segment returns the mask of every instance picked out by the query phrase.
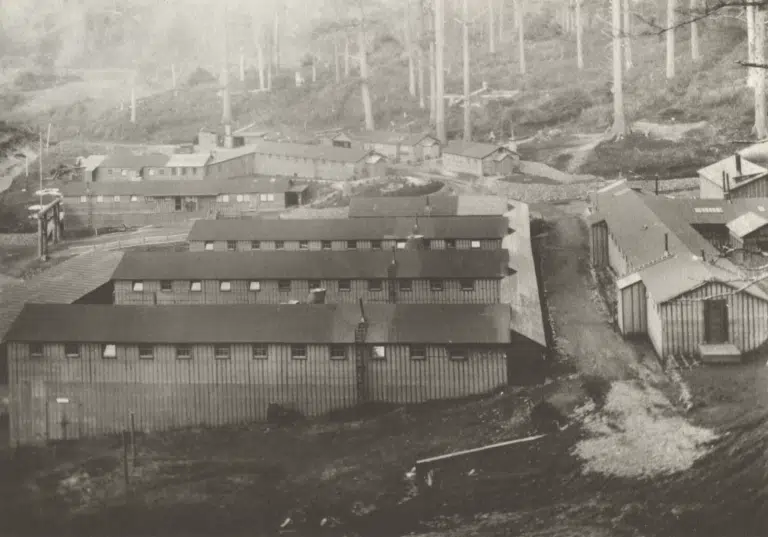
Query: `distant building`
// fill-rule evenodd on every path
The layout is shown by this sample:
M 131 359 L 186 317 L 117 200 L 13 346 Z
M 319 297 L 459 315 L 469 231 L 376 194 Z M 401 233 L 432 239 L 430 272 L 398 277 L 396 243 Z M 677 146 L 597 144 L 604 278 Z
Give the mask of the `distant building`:
M 107 159 L 107 155 L 89 155 L 91 156 L 78 158 L 75 167 L 77 172 L 76 175 L 76 179 L 81 181 L 90 182 L 95 180 L 94 174 L 103 161 Z
M 484 176 L 499 175 L 504 176 L 514 173 L 519 163 L 519 156 L 505 146 L 492 144 L 457 141 L 451 141 L 442 149 L 442 161 L 444 170 L 456 173 L 463 173 L 480 177 Z
M 254 129 L 255 123 L 246 126 L 234 131 L 233 134 L 234 147 L 238 147 L 246 145 L 249 145 L 263 141 L 268 132 L 263 130 Z
M 754 197 L 768 197 L 768 169 L 762 167 L 747 160 L 738 153 L 699 170 L 700 198 L 705 199 L 721 199 L 725 198 L 732 199 Z
M 150 154 L 136 154 L 127 150 L 118 150 L 107 157 L 98 164 L 91 174 L 94 182 L 105 182 L 138 181 L 147 178 L 158 170 L 164 170 L 166 164 L 171 157 L 169 155 L 156 153 Z M 162 176 L 165 172 L 159 172 Z
M 405 197 L 395 196 L 354 197 L 350 199 L 349 218 L 406 217 L 456 217 L 501 216 L 508 212 L 511 207 L 505 198 L 494 196 L 464 195 L 453 196 L 437 194 L 433 195 Z
M 194 153 L 190 154 L 172 154 L 163 167 L 155 168 L 149 168 L 145 176 L 146 179 L 170 179 L 175 180 L 198 179 L 205 179 L 207 166 L 213 159 L 211 153 Z
M 411 163 L 440 158 L 440 144 L 437 138 L 425 133 L 413 134 L 406 134 L 387 131 L 363 131 L 354 133 L 339 133 L 329 138 L 332 145 L 336 147 L 363 149 L 376 152 L 384 156 L 392 162 L 402 162 Z

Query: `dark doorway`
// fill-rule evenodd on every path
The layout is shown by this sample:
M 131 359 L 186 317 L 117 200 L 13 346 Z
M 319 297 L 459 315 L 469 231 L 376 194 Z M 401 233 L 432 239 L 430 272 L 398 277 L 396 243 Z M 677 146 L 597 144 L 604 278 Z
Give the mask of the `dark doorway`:
M 711 344 L 724 343 L 728 341 L 728 322 L 727 299 L 716 299 L 714 300 L 705 300 L 704 306 L 705 342 Z
M 181 211 L 182 209 L 182 198 L 180 197 L 175 197 L 174 199 L 175 211 Z
M 290 207 L 299 206 L 299 197 L 297 192 L 286 192 L 285 195 L 285 206 Z

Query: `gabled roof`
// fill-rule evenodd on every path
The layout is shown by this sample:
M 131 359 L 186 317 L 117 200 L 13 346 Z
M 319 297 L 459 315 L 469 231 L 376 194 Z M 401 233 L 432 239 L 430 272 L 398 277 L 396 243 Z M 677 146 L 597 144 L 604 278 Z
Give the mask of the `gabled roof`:
M 165 154 L 156 153 L 140 155 L 127 151 L 119 151 L 110 155 L 102 161 L 99 167 L 106 168 L 119 168 L 140 170 L 146 167 L 164 167 L 171 157 Z
M 411 146 L 417 144 L 426 138 L 431 138 L 437 141 L 433 136 L 426 132 L 418 133 L 401 133 L 389 131 L 376 130 L 374 131 L 348 132 L 335 134 L 331 139 L 335 139 L 343 135 L 352 140 L 359 141 L 382 144 Z
M 191 306 L 138 306 L 27 304 L 13 325 L 6 339 L 17 342 L 149 344 L 283 343 L 308 344 L 353 343 L 355 330 L 361 317 L 359 306 L 355 304 L 324 304 L 268 305 L 264 304 Z M 364 310 L 369 326 L 366 339 L 368 343 L 434 344 L 506 344 L 510 342 L 509 307 L 504 305 L 365 304 Z
M 354 197 L 350 199 L 349 218 L 382 217 L 398 217 L 417 216 L 421 217 L 460 216 L 500 216 L 507 212 L 508 208 L 506 199 L 495 196 L 475 196 L 471 195 L 451 196 L 437 195 L 404 197 L 394 196 L 368 197 Z
M 288 157 L 351 163 L 357 163 L 371 153 L 367 150 L 344 148 L 318 144 L 311 145 L 306 144 L 259 141 L 259 142 L 241 147 L 233 150 L 216 151 L 214 157 L 214 164 L 249 154 L 278 155 Z
M 100 166 L 107 156 L 103 155 L 90 155 L 79 160 L 78 166 L 88 171 L 92 171 Z
M 384 251 L 359 250 L 355 251 L 258 251 L 236 252 L 127 252 L 112 276 L 116 280 L 232 280 L 289 279 L 293 280 L 314 279 L 382 279 L 388 277 L 388 268 L 394 258 L 397 263 L 396 277 L 409 279 L 416 278 L 500 278 L 507 275 L 508 253 L 504 250 L 402 250 L 395 253 Z
M 748 212 L 731 221 L 726 225 L 732 234 L 739 238 L 743 238 L 752 233 L 768 225 L 768 218 L 753 212 Z
M 305 184 L 297 184 L 288 178 L 248 177 L 244 178 L 219 180 L 203 179 L 168 180 L 119 181 L 99 182 L 74 182 L 62 183 L 57 186 L 64 197 L 72 197 L 104 195 L 110 196 L 114 195 L 159 197 L 180 196 L 217 196 L 221 194 L 247 194 L 301 192 L 309 187 Z
M 324 219 L 245 219 L 199 220 L 195 222 L 188 236 L 188 241 L 243 240 L 364 240 L 405 239 L 414 232 L 416 225 L 418 233 L 428 239 L 500 239 L 507 234 L 507 221 L 504 217 L 438 217 L 418 219 L 414 218 L 377 218 L 355 219 L 346 218 Z
M 450 141 L 443 150 L 443 154 L 453 154 L 471 158 L 482 159 L 500 150 L 507 152 L 512 153 L 509 149 L 501 145 L 474 142 L 454 141 Z
M 722 188 L 722 175 L 724 171 L 727 175 L 728 179 L 728 190 L 734 190 L 752 182 L 768 173 L 768 169 L 759 166 L 741 157 L 741 174 L 736 170 L 736 156 L 734 155 L 726 158 L 701 169 L 697 171 L 701 177 Z
M 191 154 L 173 154 L 165 165 L 167 167 L 204 167 L 212 158 L 210 153 L 193 153 Z

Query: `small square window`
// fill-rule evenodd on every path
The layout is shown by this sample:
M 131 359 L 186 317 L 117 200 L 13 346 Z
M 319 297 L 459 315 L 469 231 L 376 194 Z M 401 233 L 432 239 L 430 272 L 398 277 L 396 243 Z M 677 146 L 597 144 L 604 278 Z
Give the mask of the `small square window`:
M 71 343 L 69 344 L 65 344 L 64 349 L 65 354 L 66 358 L 80 358 L 80 345 L 75 343 Z
M 236 201 L 239 202 L 243 202 L 243 196 L 241 195 L 237 195 L 236 197 Z
M 154 359 L 154 347 L 147 345 L 143 345 L 138 347 L 138 351 L 139 359 L 146 360 L 150 360 Z
M 221 201 L 227 203 L 229 202 L 229 195 L 222 195 L 221 197 Z
M 108 175 L 113 175 L 113 171 L 115 170 L 111 169 L 108 169 L 107 172 L 108 170 Z
M 351 280 L 339 280 L 338 283 L 338 290 L 341 292 L 347 292 L 351 291 Z
M 402 279 L 404 280 L 399 280 L 399 284 L 398 286 L 400 291 L 403 292 L 410 292 L 412 289 L 412 281 L 408 279 Z
M 309 242 L 306 240 L 303 240 L 299 241 L 299 249 L 302 250 L 308 250 L 309 248 Z
M 323 288 L 320 280 L 309 280 L 308 283 L 308 287 L 310 290 Z
M 124 169 L 122 170 L 121 171 L 121 175 L 126 176 L 128 175 L 128 170 Z
M 260 291 L 261 289 L 260 281 L 257 281 L 253 280 L 249 282 L 249 291 Z
M 352 250 L 357 249 L 357 241 L 352 240 L 348 240 L 346 245 L 347 249 Z
M 374 250 L 381 250 L 382 248 L 382 241 L 378 240 L 373 240 L 375 241 L 371 241 L 371 248 Z
M 100 203 L 101 202 L 103 202 L 103 197 L 102 195 L 98 195 L 96 199 L 96 201 Z
M 426 347 L 419 345 L 412 345 L 410 348 L 410 358 L 413 360 L 426 360 Z
M 267 201 L 269 201 L 271 202 L 275 200 L 274 195 L 275 194 L 268 194 L 267 197 Z
M 155 169 L 149 169 L 149 176 L 154 176 L 155 174 Z
M 369 280 L 368 283 L 368 290 L 372 292 L 378 292 L 382 291 L 383 285 L 382 280 L 378 279 L 373 279 L 375 280 Z
M 472 279 L 460 279 L 459 281 L 462 291 L 474 291 L 475 287 L 475 281 Z
M 116 350 L 116 344 L 106 344 L 102 346 L 102 358 L 109 359 L 113 359 L 117 357 Z
M 307 350 L 306 345 L 291 345 L 291 359 L 307 359 Z
M 245 194 L 242 196 L 243 200 L 243 201 L 248 202 L 250 201 L 250 196 L 249 194 Z
M 433 291 L 442 291 L 443 289 L 443 281 L 441 280 L 430 280 L 429 285 L 430 283 L 430 290 Z
M 120 198 L 121 199 L 119 195 L 115 195 L 113 198 L 114 202 L 120 202 Z
M 252 349 L 252 359 L 258 359 L 263 360 L 268 358 L 268 346 L 264 344 L 253 344 Z
M 32 343 L 30 344 L 29 345 L 29 353 L 31 357 L 43 357 L 43 344 L 37 343 Z
M 398 240 L 396 243 L 396 248 L 400 250 L 405 249 L 406 245 L 406 241 L 404 240 Z
M 291 289 L 291 281 L 289 280 L 279 280 L 278 283 L 278 290 L 282 292 L 289 292 Z
M 386 350 L 385 346 L 379 345 L 372 347 L 372 353 L 371 355 L 373 359 L 382 360 L 386 359 Z
M 467 358 L 467 349 L 458 347 L 460 348 L 453 348 L 449 349 L 449 356 L 451 360 L 458 361 L 465 361 Z
M 214 249 L 214 242 L 212 241 L 205 241 L 204 245 L 204 249 L 207 251 L 213 251 Z
M 231 355 L 231 347 L 228 345 L 215 345 L 214 350 L 214 354 L 216 359 L 230 359 Z
M 229 292 L 232 290 L 231 281 L 221 281 L 220 284 L 220 291 L 225 292 Z
M 472 240 L 470 244 L 472 249 L 480 249 L 481 245 L 481 242 L 478 240 Z
M 82 203 L 86 203 L 87 201 L 87 196 L 81 196 L 80 198 L 80 202 Z
M 446 239 L 445 243 L 446 247 L 446 249 L 456 249 L 456 240 L 454 239 Z
M 227 241 L 227 251 L 236 251 L 237 249 L 237 241 Z
M 161 280 L 160 283 L 160 288 L 161 292 L 171 292 L 172 290 L 172 281 L 170 280 Z
M 201 292 L 202 290 L 202 281 L 198 280 L 194 281 L 190 281 L 190 291 L 193 292 Z
M 267 195 L 265 194 L 260 194 L 260 198 L 259 196 L 260 201 L 264 202 L 267 201 Z
M 333 360 L 343 360 L 347 358 L 346 347 L 343 345 L 332 345 L 330 348 L 330 358 Z
M 275 249 L 278 250 L 283 250 L 285 246 L 284 241 L 275 241 Z
M 192 358 L 192 350 L 191 346 L 187 345 L 176 345 L 176 359 L 182 359 L 187 360 Z
M 251 249 L 254 250 L 258 250 L 261 248 L 261 244 L 260 241 L 254 240 L 255 241 L 251 241 Z
M 130 198 L 130 201 L 133 202 L 138 202 L 138 196 L 134 195 L 133 194 Z
M 332 248 L 332 241 L 327 240 L 323 240 L 321 243 L 321 246 L 322 250 L 331 250 Z

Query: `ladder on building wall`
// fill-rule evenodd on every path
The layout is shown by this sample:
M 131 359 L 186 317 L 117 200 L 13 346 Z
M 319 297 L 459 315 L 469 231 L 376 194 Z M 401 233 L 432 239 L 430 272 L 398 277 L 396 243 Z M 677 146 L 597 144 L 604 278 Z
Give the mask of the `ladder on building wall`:
M 360 404 L 367 402 L 368 398 L 366 376 L 366 344 L 368 324 L 363 307 L 363 302 L 360 298 L 360 307 L 361 317 L 355 330 L 355 354 L 357 398 L 357 403 Z

